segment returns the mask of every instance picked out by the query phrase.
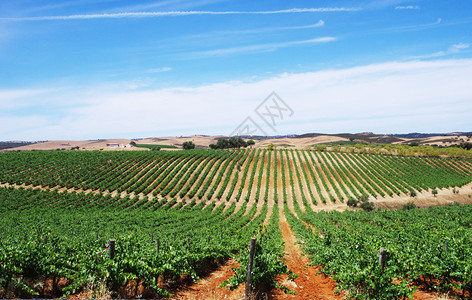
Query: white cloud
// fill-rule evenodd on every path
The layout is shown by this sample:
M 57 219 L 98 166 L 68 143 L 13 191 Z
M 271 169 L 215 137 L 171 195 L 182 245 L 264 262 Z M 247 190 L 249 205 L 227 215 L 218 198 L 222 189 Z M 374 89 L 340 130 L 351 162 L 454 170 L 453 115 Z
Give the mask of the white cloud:
M 334 37 L 321 37 L 317 38 L 305 40 L 292 41 L 277 43 L 258 44 L 254 45 L 250 45 L 228 48 L 217 49 L 195 52 L 186 54 L 187 58 L 192 58 L 190 59 L 212 56 L 220 56 L 237 54 L 248 53 L 254 53 L 269 52 L 274 51 L 280 48 L 285 48 L 295 46 L 311 44 L 324 43 L 335 41 L 338 39 Z
M 22 17 L 14 18 L 10 18 L 4 17 L 0 19 L 6 21 L 42 21 L 65 20 L 75 20 L 98 19 L 132 18 L 158 17 L 175 16 L 204 15 L 253 15 L 276 14 L 292 14 L 307 13 L 330 12 L 338 12 L 357 11 L 361 8 L 337 7 L 328 7 L 324 8 L 295 8 L 282 10 L 264 11 L 173 11 L 151 12 L 124 12 L 114 13 L 92 14 L 63 15 L 55 16 Z
M 442 19 L 438 18 L 435 22 L 423 24 L 413 25 L 401 26 L 390 28 L 385 29 L 373 30 L 373 32 L 401 32 L 418 31 L 432 28 L 436 27 L 442 23 Z
M 3 128 L 0 132 L 0 140 L 4 141 L 11 140 L 29 140 L 33 141 L 40 140 L 34 137 L 43 135 L 39 132 L 38 133 L 38 128 L 43 129 L 47 127 L 49 122 L 47 118 L 42 116 L 14 116 L 4 115 L 0 113 L 0 128 Z M 18 139 L 14 138 L 18 136 Z
M 470 47 L 470 44 L 466 43 L 458 43 L 460 44 L 455 44 L 448 48 L 448 53 L 457 53 L 461 51 Z
M 142 4 L 138 4 L 129 6 L 115 8 L 114 11 L 144 11 L 152 9 L 160 8 L 173 9 L 171 10 L 179 9 L 177 10 L 189 9 L 219 2 L 226 0 L 166 0 L 163 1 L 151 2 Z
M 419 10 L 420 8 L 419 6 L 415 5 L 416 6 L 410 5 L 406 6 L 397 6 L 396 5 L 395 10 Z
M 146 73 L 158 73 L 171 71 L 173 69 L 170 67 L 163 67 L 159 68 L 153 68 L 146 70 Z
M 252 82 L 232 81 L 192 87 L 171 88 L 142 91 L 90 89 L 81 93 L 74 90 L 75 95 L 63 94 L 61 99 L 76 99 L 81 103 L 65 110 L 63 117 L 46 118 L 41 113 L 25 118 L 12 116 L 0 111 L 1 125 L 19 129 L 14 131 L 1 131 L 0 140 L 86 139 L 116 137 L 130 138 L 139 137 L 202 134 L 229 134 L 249 115 L 263 127 L 263 123 L 255 114 L 254 110 L 272 91 L 276 91 L 294 111 L 294 116 L 276 125 L 276 133 L 265 127 L 268 134 L 302 133 L 307 132 L 354 132 L 369 131 L 390 133 L 419 131 L 428 132 L 462 131 L 470 130 L 470 117 L 472 110 L 470 83 L 472 79 L 472 59 L 395 62 L 369 65 L 345 69 L 293 74 L 283 74 L 262 80 Z
M 275 27 L 260 28 L 243 30 L 234 30 L 220 31 L 216 33 L 225 34 L 246 34 L 259 33 L 275 31 L 284 30 L 290 30 L 307 29 L 321 27 L 325 25 L 325 23 L 323 20 L 319 20 L 317 23 L 306 25 L 293 26 Z
M 28 106 L 34 103 L 34 98 L 44 95 L 51 92 L 50 90 L 42 89 L 33 89 L 23 90 L 19 89 L 17 90 L 0 90 L 0 112 L 3 110 Z
M 459 43 L 457 44 L 452 45 L 446 50 L 444 50 L 424 55 L 414 56 L 408 57 L 411 59 L 423 59 L 436 58 L 453 54 L 457 54 L 470 47 L 470 44 L 466 43 Z

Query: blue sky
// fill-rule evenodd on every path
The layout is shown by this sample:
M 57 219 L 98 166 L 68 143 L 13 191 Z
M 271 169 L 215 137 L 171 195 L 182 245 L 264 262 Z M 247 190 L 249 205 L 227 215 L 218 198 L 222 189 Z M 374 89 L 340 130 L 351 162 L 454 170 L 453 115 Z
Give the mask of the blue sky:
M 139 1 L 105 0 L 0 0 L 0 140 L 31 140 L 125 138 L 203 134 L 230 135 L 248 117 L 259 131 L 270 135 L 313 132 L 363 132 L 390 133 L 471 131 L 472 99 L 472 14 L 472 2 L 468 0 L 440 1 L 389 0 L 373 1 L 256 1 L 187 0 Z M 283 110 L 270 125 L 256 109 L 272 92 L 276 92 L 293 114 L 283 114 Z

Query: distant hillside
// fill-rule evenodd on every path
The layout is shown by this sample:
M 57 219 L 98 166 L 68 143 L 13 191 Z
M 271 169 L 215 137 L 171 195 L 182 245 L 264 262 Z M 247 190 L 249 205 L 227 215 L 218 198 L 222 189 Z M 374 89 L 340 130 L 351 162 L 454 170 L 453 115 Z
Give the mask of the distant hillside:
M 345 145 L 361 143 L 374 144 L 408 144 L 429 145 L 439 147 L 446 147 L 455 146 L 472 141 L 472 132 L 430 133 L 386 134 L 377 134 L 370 132 L 363 132 L 359 133 L 340 133 L 334 134 L 312 133 L 308 133 L 297 135 L 293 134 L 270 136 L 241 136 L 242 138 L 254 140 L 256 142 L 253 148 L 264 148 L 272 144 L 278 147 L 302 148 L 311 147 L 318 144 L 341 145 Z M 101 139 L 103 140 L 81 141 L 66 141 L 28 142 L 0 142 L 0 151 L 12 151 L 19 150 L 23 151 L 34 150 L 136 150 L 143 149 L 138 147 L 125 147 L 132 141 L 128 139 Z M 174 147 L 181 149 L 183 143 L 187 141 L 191 141 L 195 144 L 197 148 L 208 148 L 210 144 L 215 144 L 219 138 L 229 138 L 225 136 L 191 135 L 191 136 L 142 138 L 133 140 L 139 144 L 144 144 L 163 148 Z
M 471 136 L 472 134 L 472 132 L 464 132 L 444 133 L 420 133 L 414 132 L 416 133 L 400 134 L 391 134 L 391 136 L 399 137 L 404 138 L 427 138 L 437 136 L 460 136 L 462 135 L 467 136 Z
M 0 150 L 8 149 L 13 148 L 29 145 L 34 144 L 34 142 L 13 141 L 8 141 L 4 142 L 0 141 Z
M 313 133 L 309 133 L 295 136 L 295 138 L 313 138 L 321 136 L 327 136 L 344 138 L 353 141 L 372 143 L 381 143 L 388 144 L 402 141 L 403 140 L 395 136 L 387 135 L 381 135 L 375 134 L 371 132 L 367 132 L 363 133 L 347 133 L 331 134 Z

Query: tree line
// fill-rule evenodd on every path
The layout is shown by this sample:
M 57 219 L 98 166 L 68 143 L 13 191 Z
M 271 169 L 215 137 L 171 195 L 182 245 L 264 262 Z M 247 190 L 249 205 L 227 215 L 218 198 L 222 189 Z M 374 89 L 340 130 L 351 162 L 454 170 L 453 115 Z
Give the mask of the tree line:
M 218 139 L 216 144 L 211 144 L 209 145 L 211 149 L 221 149 L 238 148 L 251 146 L 255 144 L 254 140 L 251 140 L 245 141 L 240 137 L 230 137 L 229 139 L 223 138 Z

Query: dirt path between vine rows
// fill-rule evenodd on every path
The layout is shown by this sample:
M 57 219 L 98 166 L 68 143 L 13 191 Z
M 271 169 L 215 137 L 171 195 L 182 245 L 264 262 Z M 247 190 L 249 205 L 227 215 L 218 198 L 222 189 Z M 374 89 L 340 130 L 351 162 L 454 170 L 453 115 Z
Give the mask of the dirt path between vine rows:
M 234 273 L 231 268 L 239 267 L 239 263 L 231 258 L 224 264 L 210 271 L 211 272 L 207 276 L 203 276 L 201 280 L 192 284 L 182 286 L 176 291 L 172 292 L 173 294 L 170 299 L 207 300 L 218 300 L 222 299 L 235 300 L 244 299 L 244 285 L 242 285 L 233 291 L 225 287 L 219 289 L 219 285 L 234 275 Z
M 271 299 L 345 299 L 342 295 L 333 294 L 336 288 L 336 282 L 329 277 L 316 273 L 321 269 L 318 267 L 306 267 L 309 263 L 307 256 L 302 256 L 302 252 L 292 231 L 289 225 L 284 218 L 281 218 L 280 224 L 284 242 L 285 242 L 286 263 L 290 270 L 299 276 L 293 281 L 288 281 L 286 275 L 278 277 L 279 282 L 283 284 L 295 292 L 295 295 L 284 294 L 284 292 L 278 289 L 272 292 Z

